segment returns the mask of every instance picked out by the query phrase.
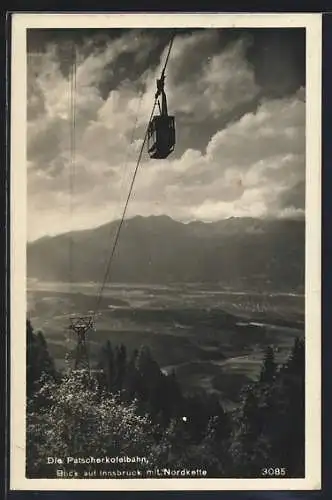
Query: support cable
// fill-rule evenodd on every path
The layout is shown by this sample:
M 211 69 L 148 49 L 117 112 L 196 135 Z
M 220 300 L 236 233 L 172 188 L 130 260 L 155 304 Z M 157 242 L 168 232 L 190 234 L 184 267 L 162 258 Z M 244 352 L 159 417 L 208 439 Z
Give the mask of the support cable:
M 127 210 L 138 171 L 142 157 L 145 145 L 147 140 L 149 127 L 158 101 L 158 97 L 155 97 L 154 102 L 146 130 L 133 175 L 128 194 L 124 207 L 122 215 L 117 230 L 109 259 L 107 265 L 104 277 L 99 293 L 98 292 L 96 307 L 94 312 L 94 316 L 98 315 L 99 308 L 101 303 L 102 295 L 109 277 L 110 272 L 112 263 L 114 257 L 120 234 Z M 167 55 L 161 75 L 164 76 L 167 65 L 172 47 L 175 35 L 173 32 L 170 42 Z

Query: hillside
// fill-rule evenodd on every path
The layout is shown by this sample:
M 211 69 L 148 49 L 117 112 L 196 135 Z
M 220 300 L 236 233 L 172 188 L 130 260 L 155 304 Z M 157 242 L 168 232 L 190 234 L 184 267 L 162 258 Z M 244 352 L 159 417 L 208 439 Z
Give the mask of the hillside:
M 231 218 L 212 223 L 194 222 L 186 224 L 174 220 L 166 216 L 156 216 L 146 217 L 137 216 L 124 222 L 118 246 L 114 258 L 110 278 L 114 282 L 150 283 L 193 282 L 206 283 L 210 285 L 221 282 L 225 285 L 280 290 L 287 291 L 304 289 L 305 227 L 304 220 L 282 220 L 242 218 Z M 104 274 L 107 259 L 110 253 L 119 221 L 115 221 L 96 228 L 72 233 L 73 243 L 73 266 L 70 277 L 74 281 L 100 281 Z M 28 244 L 27 251 L 28 277 L 51 281 L 66 281 L 70 278 L 69 263 L 70 233 L 50 237 L 45 237 Z

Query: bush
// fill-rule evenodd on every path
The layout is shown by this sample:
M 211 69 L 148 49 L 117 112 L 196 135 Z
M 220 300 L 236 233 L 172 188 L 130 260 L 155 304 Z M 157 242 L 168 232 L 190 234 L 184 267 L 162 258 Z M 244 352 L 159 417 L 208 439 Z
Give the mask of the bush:
M 97 390 L 96 381 L 85 378 L 84 373 L 74 372 L 57 384 L 47 380 L 35 394 L 34 400 L 42 398 L 48 400 L 49 404 L 37 410 L 33 400 L 28 407 L 27 422 L 27 449 L 28 453 L 27 468 L 28 477 L 55 477 L 56 470 L 59 466 L 47 464 L 47 457 L 58 457 L 62 459 L 69 457 L 84 457 L 91 456 L 96 457 L 110 456 L 114 457 L 135 456 L 150 458 L 153 442 L 153 428 L 147 416 L 138 416 L 136 412 L 136 403 L 122 403 L 116 396 L 108 395 L 101 393 Z M 76 466 L 76 471 L 81 474 L 84 467 Z

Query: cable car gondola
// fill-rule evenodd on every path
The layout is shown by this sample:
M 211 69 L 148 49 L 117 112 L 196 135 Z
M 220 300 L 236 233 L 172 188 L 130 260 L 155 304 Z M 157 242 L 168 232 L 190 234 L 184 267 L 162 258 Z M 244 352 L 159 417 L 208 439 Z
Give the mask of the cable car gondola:
M 165 77 L 163 73 L 161 78 L 157 80 L 157 91 L 155 96 L 156 100 L 161 94 L 161 107 L 158 100 L 158 103 L 160 114 L 153 117 L 148 126 L 148 152 L 151 159 L 165 159 L 174 151 L 175 143 L 175 120 L 174 116 L 169 116 L 168 113 L 166 95 L 164 89 L 164 83 Z
M 164 67 L 161 74 L 161 78 L 157 82 L 157 91 L 155 95 L 155 99 L 148 124 L 139 154 L 120 222 L 119 222 L 101 286 L 97 294 L 96 304 L 94 310 L 90 310 L 87 316 L 75 316 L 70 318 L 71 323 L 69 328 L 75 332 L 77 337 L 75 364 L 73 370 L 82 373 L 87 373 L 90 378 L 91 370 L 88 352 L 86 343 L 87 339 L 86 335 L 88 331 L 92 330 L 96 331 L 95 320 L 101 313 L 101 309 L 103 294 L 106 285 L 109 281 L 110 272 L 119 238 L 132 192 L 135 180 L 141 161 L 143 152 L 148 140 L 148 151 L 151 158 L 162 159 L 167 158 L 174 149 L 175 143 L 175 123 L 174 116 L 169 116 L 167 109 L 167 101 L 164 89 L 165 72 L 170 54 L 175 34 L 173 34 L 170 43 Z M 76 116 L 76 73 L 77 69 L 76 58 L 76 51 L 74 46 L 73 51 L 73 59 L 71 69 L 69 76 L 70 90 L 70 151 L 71 155 L 70 170 L 70 194 L 75 183 L 76 144 L 75 138 Z M 69 247 L 70 269 L 73 264 L 73 246 L 72 233 L 70 233 Z M 159 116 L 153 116 L 155 109 L 157 103 L 158 103 L 160 114 Z M 161 94 L 161 106 L 158 100 Z M 72 273 L 69 280 L 72 285 Z M 134 126 L 136 127 L 137 118 Z

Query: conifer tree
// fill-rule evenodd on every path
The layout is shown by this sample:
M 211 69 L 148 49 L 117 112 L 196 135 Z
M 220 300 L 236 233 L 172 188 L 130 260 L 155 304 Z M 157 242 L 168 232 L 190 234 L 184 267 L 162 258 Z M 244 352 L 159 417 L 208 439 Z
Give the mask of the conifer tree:
M 115 392 L 119 392 L 122 390 L 126 371 L 127 355 L 126 348 L 122 343 L 119 348 L 118 345 L 115 350 L 114 362 L 115 366 L 115 377 L 114 388 Z
M 49 353 L 47 343 L 43 334 L 41 331 L 35 333 L 31 324 L 30 320 L 27 320 L 26 325 L 26 337 L 27 341 L 26 352 L 26 358 L 27 396 L 28 398 L 32 396 L 41 377 L 45 377 L 53 379 L 53 380 L 57 378 L 57 374 L 53 358 Z
M 286 468 L 288 477 L 300 477 L 304 475 L 305 433 L 305 356 L 304 341 L 296 338 L 292 350 L 286 362 L 281 368 L 277 383 L 277 392 L 276 397 L 278 402 L 277 409 L 275 416 L 275 422 L 274 433 L 271 432 L 272 436 L 275 461 L 279 463 Z
M 115 382 L 115 368 L 114 355 L 111 343 L 108 339 L 106 344 L 102 347 L 99 356 L 97 364 L 97 368 L 102 371 L 100 377 L 99 375 L 99 380 L 102 385 L 108 392 L 112 392 L 113 387 Z
M 141 376 L 136 367 L 138 352 L 136 348 L 132 354 L 127 364 L 126 372 L 123 384 L 123 396 L 126 401 L 132 401 L 140 396 L 141 380 Z
M 260 375 L 260 382 L 263 383 L 272 383 L 274 379 L 276 373 L 277 365 L 275 361 L 274 352 L 273 348 L 270 345 L 266 350 Z

